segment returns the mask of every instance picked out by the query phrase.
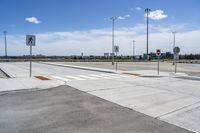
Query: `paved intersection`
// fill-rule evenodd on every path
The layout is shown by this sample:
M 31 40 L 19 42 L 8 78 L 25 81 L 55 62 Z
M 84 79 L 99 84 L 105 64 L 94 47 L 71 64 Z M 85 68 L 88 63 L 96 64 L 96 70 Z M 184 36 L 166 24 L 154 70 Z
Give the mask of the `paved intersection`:
M 180 79 L 171 77 L 156 77 L 152 78 L 148 77 L 139 77 L 130 75 L 116 74 L 107 73 L 99 72 L 68 68 L 64 67 L 47 65 L 43 64 L 33 63 L 33 75 L 37 76 L 40 75 L 48 77 L 52 79 L 51 81 L 40 81 L 43 82 L 47 82 L 48 85 L 51 82 L 68 85 L 96 96 L 120 105 L 126 107 L 130 108 L 137 111 L 148 115 L 154 118 L 162 120 L 187 129 L 196 132 L 200 132 L 200 110 L 200 86 L 199 81 L 191 80 Z M 28 71 L 29 73 L 28 63 L 12 63 L 8 64 L 0 64 L 0 66 L 14 75 L 13 77 L 21 77 L 19 78 L 28 77 Z

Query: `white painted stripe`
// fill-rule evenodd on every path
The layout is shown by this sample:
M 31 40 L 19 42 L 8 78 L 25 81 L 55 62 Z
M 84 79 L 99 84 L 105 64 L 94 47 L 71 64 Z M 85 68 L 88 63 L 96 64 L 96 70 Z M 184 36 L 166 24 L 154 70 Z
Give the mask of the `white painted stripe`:
M 94 79 L 94 80 L 99 78 L 95 78 L 90 76 L 80 75 L 78 75 L 79 77 L 89 79 Z
M 130 76 L 120 74 L 116 74 L 120 77 L 126 78 L 130 78 Z
M 131 76 L 128 76 L 120 74 L 111 74 L 117 76 L 118 77 L 125 78 L 129 78 Z
M 85 79 L 73 76 L 65 75 L 64 76 L 71 79 L 80 80 L 85 80 Z
M 65 81 L 72 81 L 66 78 L 64 78 L 57 76 L 52 76 L 53 78 Z
M 99 78 L 110 79 L 110 77 L 107 77 L 94 74 L 88 74 L 91 76 Z
M 117 75 L 105 74 L 99 74 L 99 75 L 108 77 L 115 78 L 120 78 L 122 77 L 117 77 Z

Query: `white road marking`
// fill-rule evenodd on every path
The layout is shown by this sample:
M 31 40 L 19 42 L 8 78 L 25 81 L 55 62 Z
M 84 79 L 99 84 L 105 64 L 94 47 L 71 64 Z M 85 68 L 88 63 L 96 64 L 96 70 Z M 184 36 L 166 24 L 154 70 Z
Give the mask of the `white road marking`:
M 91 79 L 95 80 L 96 79 L 100 79 L 98 78 L 97 78 L 89 76 L 81 75 L 77 75 L 82 78 Z
M 64 78 L 57 76 L 52 76 L 53 78 L 65 81 L 72 81 L 66 78 Z
M 112 77 L 107 77 L 94 74 L 88 74 L 91 76 L 99 78 L 110 79 Z
M 61 74 L 61 76 L 52 76 L 53 78 L 65 81 L 81 80 L 85 80 L 92 79 L 90 80 L 105 79 L 120 78 L 124 78 L 125 77 L 118 74 L 88 74 L 86 75 L 73 75 L 75 76 L 69 75 L 62 75 L 64 76 L 63 78 Z M 127 76 L 126 77 L 127 79 Z
M 67 75 L 63 75 L 66 77 L 71 79 L 80 80 L 85 80 L 85 79 L 73 76 Z
M 108 77 L 115 78 L 120 78 L 122 77 L 117 77 L 117 75 L 105 74 L 99 74 L 99 75 Z

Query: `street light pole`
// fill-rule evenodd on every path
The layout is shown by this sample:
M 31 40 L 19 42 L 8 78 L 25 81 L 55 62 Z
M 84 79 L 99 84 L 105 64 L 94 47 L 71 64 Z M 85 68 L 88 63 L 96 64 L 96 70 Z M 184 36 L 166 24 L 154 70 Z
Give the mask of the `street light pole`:
M 7 59 L 7 36 L 6 38 L 7 31 L 4 31 L 5 43 L 5 56 Z
M 135 51 L 135 40 L 133 40 L 133 59 L 134 61 Z
M 114 39 L 114 30 L 115 26 L 114 28 L 115 24 L 115 19 L 116 21 L 118 17 L 113 17 L 115 16 L 111 17 L 112 23 L 112 65 L 114 65 L 114 42 L 115 44 Z
M 174 36 L 173 47 L 173 51 L 172 49 L 173 52 L 173 54 L 174 58 L 173 56 L 174 61 L 173 62 L 173 66 L 175 63 L 175 56 L 174 49 L 176 45 L 176 31 L 172 32 Z
M 173 47 L 174 50 L 176 43 L 176 31 L 175 31 L 173 32 L 172 32 L 174 36 Z
M 147 41 L 146 39 L 147 47 L 146 45 L 147 49 L 146 53 L 147 52 L 146 54 L 148 54 L 146 55 L 147 57 L 147 62 L 149 59 L 149 53 L 148 55 L 149 52 L 149 12 L 152 10 L 148 8 L 145 9 L 145 10 L 147 18 Z

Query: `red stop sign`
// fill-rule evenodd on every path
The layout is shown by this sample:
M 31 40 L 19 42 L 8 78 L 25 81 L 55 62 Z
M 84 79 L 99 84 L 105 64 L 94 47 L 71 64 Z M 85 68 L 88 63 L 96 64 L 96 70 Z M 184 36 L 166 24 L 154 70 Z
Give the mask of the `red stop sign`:
M 156 50 L 156 55 L 159 56 L 161 55 L 161 50 L 159 49 Z

